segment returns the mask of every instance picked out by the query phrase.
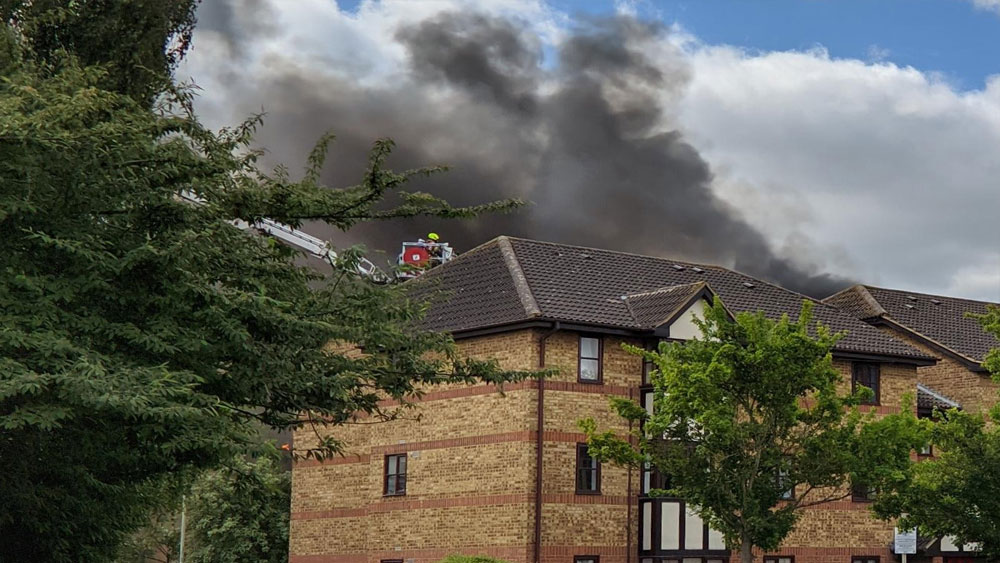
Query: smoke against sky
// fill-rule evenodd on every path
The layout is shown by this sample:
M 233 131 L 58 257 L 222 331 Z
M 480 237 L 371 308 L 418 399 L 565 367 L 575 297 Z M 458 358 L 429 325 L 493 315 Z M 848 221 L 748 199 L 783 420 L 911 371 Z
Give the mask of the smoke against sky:
M 368 148 L 376 137 L 391 136 L 398 144 L 390 165 L 400 169 L 430 164 L 448 164 L 452 170 L 413 186 L 461 205 L 509 197 L 528 199 L 533 204 L 513 214 L 466 221 L 415 220 L 361 226 L 344 237 L 319 227 L 311 230 L 340 242 L 362 242 L 391 256 L 402 242 L 436 230 L 461 251 L 502 234 L 729 265 L 808 294 L 824 296 L 848 284 L 847 280 L 808 271 L 790 258 L 777 255 L 764 237 L 712 191 L 712 168 L 670 123 L 670 102 L 684 93 L 691 70 L 666 37 L 666 28 L 625 16 L 574 20 L 549 61 L 536 28 L 517 18 L 470 11 L 448 11 L 395 27 L 394 38 L 403 51 L 403 65 L 393 79 L 365 83 L 338 69 L 280 61 L 262 65 L 268 73 L 227 88 L 227 103 L 252 111 L 256 102 L 268 113 L 257 141 L 269 150 L 271 160 L 295 166 L 325 129 L 337 134 L 323 181 L 332 186 L 352 185 L 360 177 Z M 234 6 L 221 4 L 200 11 L 199 25 L 222 36 L 233 58 L 238 59 L 248 44 L 268 33 L 268 4 L 258 1 Z

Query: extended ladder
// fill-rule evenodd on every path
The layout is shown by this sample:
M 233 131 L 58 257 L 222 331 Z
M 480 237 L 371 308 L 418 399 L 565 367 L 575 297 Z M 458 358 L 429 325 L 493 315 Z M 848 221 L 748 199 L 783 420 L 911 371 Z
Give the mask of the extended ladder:
M 328 241 L 324 241 L 307 233 L 271 219 L 264 218 L 252 224 L 238 219 L 231 221 L 234 226 L 246 231 L 253 229 L 267 234 L 305 251 L 314 256 L 325 260 L 335 267 L 338 256 L 336 252 Z M 356 265 L 357 272 L 361 275 L 379 283 L 387 283 L 391 279 L 372 262 L 365 257 L 361 257 Z M 183 200 L 197 205 L 203 205 L 207 202 L 189 190 L 184 190 L 179 195 Z

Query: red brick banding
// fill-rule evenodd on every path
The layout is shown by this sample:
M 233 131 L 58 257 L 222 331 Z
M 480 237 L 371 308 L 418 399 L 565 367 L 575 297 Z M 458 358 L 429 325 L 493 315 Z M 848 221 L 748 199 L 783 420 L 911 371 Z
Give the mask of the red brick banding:
M 534 431 L 526 430 L 524 431 L 473 436 L 378 446 L 371 447 L 370 454 L 355 454 L 342 457 L 338 456 L 326 459 L 321 462 L 312 459 L 295 462 L 296 467 L 310 467 L 320 465 L 333 465 L 355 463 L 368 463 L 373 456 L 393 454 L 406 452 L 501 443 L 510 442 L 534 442 Z M 545 442 L 558 442 L 579 443 L 586 442 L 587 436 L 582 433 L 578 433 L 554 431 L 547 431 L 542 434 Z

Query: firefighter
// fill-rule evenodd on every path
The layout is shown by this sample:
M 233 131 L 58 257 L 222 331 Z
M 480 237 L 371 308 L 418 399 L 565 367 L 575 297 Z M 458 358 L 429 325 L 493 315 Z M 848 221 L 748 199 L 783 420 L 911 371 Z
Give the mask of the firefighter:
M 428 245 L 427 245 L 429 257 L 429 264 L 432 266 L 440 264 L 442 261 L 442 249 L 439 243 L 439 234 L 432 232 L 427 235 Z

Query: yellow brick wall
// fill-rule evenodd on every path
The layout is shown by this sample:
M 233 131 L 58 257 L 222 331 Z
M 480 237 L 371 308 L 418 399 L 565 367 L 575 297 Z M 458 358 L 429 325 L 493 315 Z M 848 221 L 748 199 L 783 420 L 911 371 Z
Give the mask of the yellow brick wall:
M 298 465 L 293 472 L 292 501 L 291 499 L 292 512 L 313 512 L 337 509 L 355 509 L 366 505 L 374 493 L 371 489 L 369 464 L 361 462 L 332 465 Z
M 532 556 L 535 464 L 536 386 L 530 382 L 510 386 L 504 396 L 479 386 L 454 385 L 428 388 L 426 399 L 403 420 L 380 424 L 339 427 L 328 430 L 348 443 L 347 452 L 360 456 L 353 463 L 297 464 L 293 471 L 291 562 L 321 563 L 326 555 L 331 563 L 373 563 L 381 558 L 402 558 L 408 563 L 429 563 L 451 552 L 494 554 L 519 563 Z M 545 383 L 544 508 L 542 563 L 571 562 L 573 554 L 600 554 L 602 563 L 625 563 L 626 545 L 634 549 L 637 539 L 639 474 L 633 471 L 631 502 L 626 469 L 606 465 L 602 469 L 601 496 L 575 495 L 575 443 L 584 440 L 576 421 L 586 417 L 594 417 L 601 427 L 624 432 L 627 426 L 608 408 L 608 395 L 638 397 L 642 361 L 621 349 L 623 338 L 604 338 L 603 385 L 577 383 L 578 333 L 557 332 L 546 341 L 546 366 L 560 371 Z M 891 537 L 891 526 L 872 520 L 866 508 L 848 501 L 807 511 L 787 545 L 798 563 L 821 562 L 827 548 L 844 547 L 845 541 L 880 554 Z M 475 357 L 496 357 L 510 369 L 536 369 L 541 330 L 527 330 L 458 341 L 460 354 Z M 883 365 L 879 413 L 897 410 L 904 393 L 915 394 L 916 370 L 910 366 Z M 405 497 L 382 498 L 383 461 L 387 451 L 408 451 L 408 483 Z M 850 385 L 851 362 L 836 361 L 846 387 Z M 295 433 L 296 448 L 310 443 L 310 430 Z
M 385 551 L 398 549 L 405 553 L 411 550 L 442 548 L 451 549 L 463 553 L 485 546 L 522 546 L 530 542 L 529 527 L 525 525 L 527 511 L 525 503 L 402 510 L 369 515 L 369 527 L 370 549 Z
M 874 519 L 866 503 L 852 503 L 848 500 L 834 503 L 825 507 L 821 505 L 813 509 L 805 510 L 795 529 L 784 542 L 783 547 L 820 547 L 825 548 L 844 547 L 881 549 L 893 540 L 893 528 L 891 524 Z
M 543 493 L 547 495 L 552 494 L 563 494 L 570 495 L 575 494 L 576 486 L 575 468 L 576 458 L 576 444 L 564 442 L 548 442 L 545 448 L 543 466 Z M 624 468 L 608 464 L 604 464 L 601 468 L 601 490 L 602 496 L 612 496 L 623 497 L 627 494 L 628 478 L 628 471 Z M 638 486 L 636 472 L 633 471 L 632 478 L 633 493 L 637 494 Z
M 339 554 L 359 554 L 365 552 L 368 522 L 364 516 L 336 518 L 334 526 L 331 520 L 292 520 L 290 528 L 290 552 L 292 556 L 301 556 Z
M 527 494 L 533 491 L 534 474 L 529 470 L 534 461 L 534 445 L 527 442 L 507 442 L 494 444 L 411 451 L 408 456 L 408 482 L 406 498 L 410 500 L 464 497 L 520 493 Z M 383 459 L 379 458 L 372 461 L 371 473 L 376 475 L 380 487 Z
M 544 521 L 543 534 L 543 545 L 548 546 L 609 547 L 625 545 L 627 537 L 625 533 L 626 505 L 576 504 L 545 504 L 543 508 Z M 590 552 L 582 549 L 578 554 L 582 555 Z M 633 514 L 637 510 L 633 504 Z M 635 546 L 634 539 L 631 545 Z
M 607 386 L 617 386 L 638 385 L 641 372 L 641 358 L 629 353 L 622 349 L 623 342 L 639 346 L 639 340 L 608 336 L 604 336 L 603 341 L 603 384 Z M 551 378 L 552 381 L 573 382 L 578 381 L 578 357 L 580 332 L 561 331 L 550 336 L 546 342 L 546 368 L 558 368 L 559 373 Z
M 523 558 L 533 527 L 529 512 L 533 501 L 535 449 L 534 440 L 536 390 L 528 383 L 507 386 L 503 394 L 482 384 L 451 384 L 423 388 L 426 400 L 418 400 L 415 408 L 404 410 L 402 419 L 373 425 L 368 417 L 355 424 L 317 429 L 344 442 L 348 457 L 324 464 L 300 463 L 293 468 L 292 520 L 290 544 L 291 560 L 313 561 L 322 555 L 341 561 L 376 561 L 380 558 L 440 558 L 443 553 L 477 548 L 516 548 Z M 537 331 L 524 331 L 458 341 L 459 357 L 496 358 L 504 369 L 535 369 L 537 362 Z M 384 461 L 386 453 L 407 453 L 407 494 L 399 497 L 383 497 Z M 312 427 L 295 432 L 295 448 L 309 447 L 317 441 Z
M 988 373 L 982 372 L 974 372 L 952 358 L 930 348 L 901 331 L 885 327 L 882 330 L 931 356 L 940 358 L 936 365 L 917 368 L 918 380 L 938 392 L 960 403 L 965 411 L 980 412 L 988 409 L 999 400 L 997 384 L 993 382 Z

